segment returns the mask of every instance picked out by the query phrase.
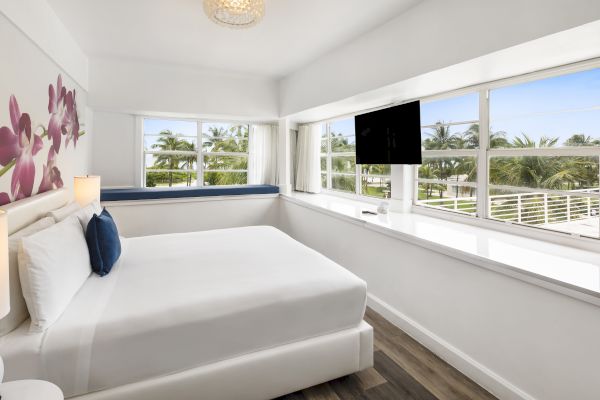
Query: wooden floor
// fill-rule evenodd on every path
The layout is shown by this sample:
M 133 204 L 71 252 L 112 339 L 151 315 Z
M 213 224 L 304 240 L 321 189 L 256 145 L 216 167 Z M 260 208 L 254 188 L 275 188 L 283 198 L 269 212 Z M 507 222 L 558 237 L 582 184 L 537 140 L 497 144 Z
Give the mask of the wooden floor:
M 379 399 L 400 400 L 445 400 L 496 399 L 492 395 L 438 357 L 371 309 L 367 309 L 365 320 L 374 328 L 374 367 L 367 370 L 285 396 L 276 400 L 373 400 Z

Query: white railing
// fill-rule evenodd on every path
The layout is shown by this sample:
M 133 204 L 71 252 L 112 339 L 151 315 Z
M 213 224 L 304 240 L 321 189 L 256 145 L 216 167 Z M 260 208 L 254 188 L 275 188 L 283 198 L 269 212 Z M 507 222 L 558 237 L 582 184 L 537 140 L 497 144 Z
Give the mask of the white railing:
M 578 196 L 577 193 L 583 193 L 598 192 L 599 189 L 571 190 L 569 195 L 560 195 L 544 193 L 527 193 L 500 195 L 490 195 L 488 206 L 488 214 L 491 218 L 500 220 L 533 225 L 560 223 L 600 216 L 600 199 L 595 197 Z M 419 200 L 418 204 L 433 208 L 448 210 L 471 215 L 475 215 L 477 206 L 475 197 L 457 197 L 450 198 Z

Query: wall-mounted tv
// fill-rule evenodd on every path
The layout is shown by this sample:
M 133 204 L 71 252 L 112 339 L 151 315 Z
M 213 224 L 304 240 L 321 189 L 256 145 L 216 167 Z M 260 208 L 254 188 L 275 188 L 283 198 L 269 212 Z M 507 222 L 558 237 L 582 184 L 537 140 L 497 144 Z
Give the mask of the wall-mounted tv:
M 356 152 L 356 164 L 421 164 L 421 138 L 420 101 L 416 101 L 364 114 L 355 116 Z

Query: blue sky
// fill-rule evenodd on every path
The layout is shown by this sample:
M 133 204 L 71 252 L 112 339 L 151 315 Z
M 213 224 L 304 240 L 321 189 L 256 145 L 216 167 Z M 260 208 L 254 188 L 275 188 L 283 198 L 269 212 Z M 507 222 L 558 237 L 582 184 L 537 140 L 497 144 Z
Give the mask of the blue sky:
M 490 92 L 490 122 L 493 131 L 505 131 L 509 140 L 523 132 L 538 141 L 541 136 L 559 137 L 560 144 L 575 133 L 581 133 L 600 139 L 600 68 L 591 70 L 496 89 Z M 447 122 L 478 120 L 478 93 L 421 104 L 421 121 L 423 125 L 431 125 L 441 120 Z M 352 118 L 347 120 L 337 121 L 332 126 L 333 132 L 341 132 L 345 135 L 354 135 L 354 122 Z M 456 133 L 465 130 L 467 126 L 458 126 L 453 129 Z
M 558 137 L 561 144 L 575 133 L 581 133 L 600 139 L 600 69 L 587 71 L 541 80 L 495 90 L 490 93 L 490 122 L 493 131 L 506 131 L 509 139 L 523 132 L 533 138 L 539 139 L 541 136 Z
M 182 135 L 194 137 L 187 139 L 195 144 L 197 134 L 196 129 L 197 131 L 196 123 L 191 121 L 160 120 L 158 119 L 144 119 L 144 134 L 158 134 L 164 130 L 170 130 L 176 133 L 181 133 Z M 155 144 L 158 138 L 154 137 L 144 137 L 144 147 L 148 150 L 154 150 L 151 145 Z M 147 168 L 151 168 L 154 163 L 154 155 L 145 155 L 145 163 Z
M 193 121 L 182 121 L 162 119 L 144 119 L 144 135 L 157 135 L 164 130 L 170 130 L 171 132 L 185 136 L 187 141 L 197 144 L 197 123 Z M 213 122 L 202 124 L 203 133 L 208 133 L 211 126 L 228 130 L 232 125 L 228 123 L 222 123 Z M 158 137 L 148 136 L 144 138 L 144 145 L 147 150 L 152 150 L 151 146 L 157 142 Z
M 144 134 L 159 134 L 163 130 L 170 130 L 175 133 L 179 133 L 186 136 L 190 136 L 197 137 L 197 127 L 196 122 L 190 121 L 162 120 L 158 119 L 144 119 Z
M 169 130 L 174 133 L 186 136 L 197 137 L 197 123 L 194 121 L 183 121 L 163 119 L 144 119 L 144 133 L 147 135 L 156 135 L 165 130 Z M 203 133 L 209 133 L 209 128 L 214 127 L 221 128 L 227 130 L 233 126 L 229 123 L 209 122 L 211 123 L 203 123 L 202 126 Z
M 348 136 L 348 143 L 351 144 L 355 143 L 355 129 L 354 118 L 347 119 L 341 120 L 331 123 L 331 131 L 337 134 L 341 133 L 344 136 Z M 323 137 L 326 135 L 323 133 Z
M 492 90 L 490 94 L 490 122 L 492 131 L 505 131 L 509 140 L 524 133 L 536 140 L 543 136 L 558 137 L 560 145 L 574 133 L 582 133 L 600 139 L 600 69 L 592 70 L 514 85 Z M 440 120 L 447 121 L 478 120 L 477 111 L 478 95 L 474 93 L 460 97 L 422 104 L 422 124 L 428 125 Z

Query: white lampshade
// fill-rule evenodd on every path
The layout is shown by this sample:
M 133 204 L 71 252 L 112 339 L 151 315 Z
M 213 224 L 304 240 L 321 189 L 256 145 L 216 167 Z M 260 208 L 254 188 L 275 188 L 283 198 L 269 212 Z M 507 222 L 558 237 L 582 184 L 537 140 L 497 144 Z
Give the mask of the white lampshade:
M 83 207 L 89 204 L 95 200 L 100 200 L 101 179 L 100 176 L 76 176 L 74 179 L 74 190 L 75 200 L 79 205 Z
M 0 319 L 9 313 L 10 309 L 9 275 L 8 246 L 8 232 L 7 215 L 5 211 L 0 210 Z

